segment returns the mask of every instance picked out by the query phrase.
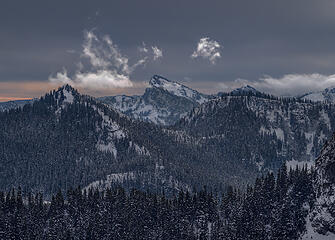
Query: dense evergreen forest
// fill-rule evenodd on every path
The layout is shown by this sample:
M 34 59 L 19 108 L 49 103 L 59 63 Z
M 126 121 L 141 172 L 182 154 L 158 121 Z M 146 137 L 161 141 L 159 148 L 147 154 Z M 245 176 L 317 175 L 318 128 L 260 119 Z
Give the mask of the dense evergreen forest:
M 52 197 L 51 202 L 45 201 L 41 193 L 24 192 L 20 189 L 0 193 L 0 239 L 242 239 L 297 239 L 305 229 L 305 220 L 309 209 L 312 205 L 315 198 L 312 184 L 315 177 L 314 170 L 300 169 L 288 170 L 285 165 L 278 170 L 277 174 L 270 173 L 260 178 L 244 192 L 229 187 L 227 192 L 222 195 L 204 189 L 197 192 L 182 192 L 172 197 L 167 197 L 164 193 L 156 194 L 135 190 L 127 191 L 120 187 L 114 186 L 104 191 L 93 189 L 87 191 L 79 188 L 70 189 L 65 192 L 60 191 Z

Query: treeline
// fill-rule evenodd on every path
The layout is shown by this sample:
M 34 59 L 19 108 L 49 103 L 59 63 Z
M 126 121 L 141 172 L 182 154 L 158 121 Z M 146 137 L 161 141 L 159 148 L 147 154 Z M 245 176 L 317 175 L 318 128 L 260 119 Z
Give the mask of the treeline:
M 321 105 L 321 102 L 317 102 L 307 99 L 302 98 L 306 95 L 304 95 L 296 97 L 288 97 L 290 96 L 284 97 L 279 97 L 274 95 L 256 91 L 257 92 L 247 91 L 242 91 L 240 92 L 226 92 L 228 93 L 220 92 L 219 91 L 218 96 L 222 98 L 229 96 L 246 96 L 250 97 L 254 96 L 260 98 L 268 99 L 271 100 L 275 100 L 280 101 L 286 104 L 289 103 L 310 103 L 317 104 Z M 324 103 L 327 103 L 327 101 L 324 101 Z
M 164 193 L 159 195 L 135 190 L 127 192 L 118 186 L 102 191 L 92 189 L 88 191 L 78 188 L 69 190 L 65 193 L 59 192 L 53 196 L 50 202 L 45 201 L 41 194 L 24 193 L 19 189 L 0 193 L 0 239 L 242 239 L 297 239 L 304 230 L 305 226 L 305 219 L 314 197 L 312 185 L 314 171 L 309 171 L 305 168 L 287 171 L 284 165 L 278 172 L 276 176 L 272 173 L 257 179 L 254 185 L 244 193 L 230 187 L 226 193 L 220 196 L 205 189 L 195 193 L 181 192 L 176 196 L 168 198 Z

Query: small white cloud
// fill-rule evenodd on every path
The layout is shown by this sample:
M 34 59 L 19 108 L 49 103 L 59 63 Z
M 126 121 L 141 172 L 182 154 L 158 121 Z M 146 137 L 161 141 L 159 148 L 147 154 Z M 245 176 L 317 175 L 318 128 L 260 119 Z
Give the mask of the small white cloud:
M 255 81 L 252 81 L 244 79 L 237 79 L 233 82 L 221 83 L 219 84 L 222 89 L 226 90 L 230 90 L 234 88 L 239 87 L 243 85 L 250 85 L 254 87 L 258 90 L 280 96 L 295 96 L 303 94 L 308 92 L 315 91 L 320 91 L 330 87 L 335 87 L 335 74 L 331 75 L 324 75 L 317 73 L 311 74 L 287 74 L 279 78 L 275 78 L 267 75 Z
M 220 50 L 221 46 L 220 45 L 217 41 L 213 40 L 212 40 L 208 37 L 204 37 L 206 38 L 201 38 L 198 43 L 197 48 L 190 57 L 193 58 L 201 57 L 205 59 L 207 59 L 213 64 L 215 64 L 217 59 L 221 57 Z
M 147 53 L 149 51 L 146 47 L 146 45 L 143 41 L 142 44 L 143 45 L 138 47 L 138 51 L 142 53 Z
M 105 50 L 101 44 L 100 45 L 100 41 L 94 33 L 89 31 L 90 32 L 85 32 L 84 41 L 83 46 L 82 44 L 83 50 L 83 54 L 82 56 L 87 58 L 89 59 L 92 66 L 98 68 L 105 68 L 109 66 L 110 65 L 109 61 L 105 57 Z
M 68 76 L 66 69 L 64 68 L 62 72 L 58 72 L 57 71 L 56 76 L 51 76 L 49 77 L 49 81 L 56 83 L 66 84 L 70 84 L 72 81 Z
M 163 53 L 161 49 L 160 50 L 157 46 L 153 46 L 151 47 L 154 55 L 153 59 L 156 60 L 162 57 L 163 57 Z
M 151 46 L 151 50 L 150 52 L 152 53 L 153 59 L 154 61 L 158 59 L 163 57 L 163 53 L 162 49 L 161 49 L 156 46 Z M 149 49 L 147 48 L 145 43 L 143 41 L 142 46 L 140 46 L 138 47 L 138 51 L 142 53 L 147 53 L 145 54 L 149 53 Z

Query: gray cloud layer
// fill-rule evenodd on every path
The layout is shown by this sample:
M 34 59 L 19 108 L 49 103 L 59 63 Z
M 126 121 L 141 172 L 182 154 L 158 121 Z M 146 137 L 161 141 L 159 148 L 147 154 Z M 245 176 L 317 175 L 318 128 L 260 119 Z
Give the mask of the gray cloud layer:
M 222 82 L 218 84 L 220 88 L 225 91 L 229 91 L 242 85 L 250 85 L 261 91 L 272 94 L 282 96 L 292 96 L 299 95 L 313 91 L 318 91 L 323 90 L 326 88 L 335 87 L 335 74 L 331 75 L 324 75 L 317 73 L 312 74 L 287 74 L 281 77 L 277 78 L 270 76 L 264 76 L 261 78 L 253 81 L 244 79 L 237 79 L 234 81 L 226 83 Z
M 281 81 L 286 81 L 283 76 L 290 74 L 302 76 L 310 76 L 315 73 L 325 76 L 333 76 L 335 67 L 335 2 L 331 0 L 285 0 L 279 1 L 257 0 L 252 1 L 238 0 L 187 0 L 183 1 L 177 0 L 166 1 L 156 0 L 130 1 L 117 0 L 109 1 L 46 1 L 42 0 L 26 1 L 13 0 L 2 2 L 0 10 L 0 81 L 47 81 L 50 74 L 55 77 L 60 68 L 66 67 L 68 76 L 74 81 L 76 72 L 97 74 L 99 70 L 87 71 L 87 63 L 83 60 L 83 71 L 75 65 L 82 50 L 82 29 L 91 29 L 97 27 L 97 32 L 108 34 L 122 49 L 122 57 L 127 57 L 129 69 L 136 63 L 131 60 L 144 58 L 148 53 L 136 50 L 142 41 L 148 45 L 140 45 L 150 52 L 149 59 L 154 57 L 151 46 L 157 46 L 163 50 L 164 57 L 151 64 L 146 64 L 144 68 L 138 67 L 131 74 L 131 82 L 134 83 L 148 80 L 152 74 L 160 74 L 176 80 L 187 78 L 192 79 L 191 84 L 214 90 L 220 82 L 230 87 L 235 83 L 235 79 L 249 79 L 250 83 L 264 84 L 263 76 L 267 74 Z M 225 43 L 220 59 L 216 58 L 215 65 L 189 58 L 195 50 L 194 43 L 205 36 L 209 36 L 219 43 Z M 99 68 L 103 76 L 110 77 L 104 68 Z M 303 82 L 302 77 L 293 80 Z M 124 75 L 129 79 L 129 74 L 119 73 Z M 277 83 L 270 86 L 281 87 Z M 146 63 L 137 63 L 142 66 Z

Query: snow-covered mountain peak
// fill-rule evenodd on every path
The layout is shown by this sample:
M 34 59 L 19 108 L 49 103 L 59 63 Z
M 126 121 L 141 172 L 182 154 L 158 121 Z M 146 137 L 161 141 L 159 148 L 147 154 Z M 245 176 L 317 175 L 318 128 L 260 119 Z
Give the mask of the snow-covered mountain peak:
M 149 83 L 151 87 L 159 88 L 165 90 L 174 95 L 179 97 L 183 97 L 189 99 L 198 103 L 201 104 L 207 101 L 209 101 L 208 100 L 207 96 L 196 91 L 179 83 L 175 82 L 163 77 L 158 75 L 155 75 L 150 79 Z
M 317 102 L 321 102 L 326 101 L 331 103 L 335 103 L 335 87 L 329 87 L 331 88 L 327 88 L 322 91 L 313 92 L 307 93 L 301 96 L 300 98 L 306 100 L 314 101 Z
M 67 84 L 57 89 L 53 94 L 55 98 L 56 100 L 57 98 L 58 103 L 63 105 L 65 103 L 69 104 L 73 103 L 76 97 L 80 95 L 77 90 L 73 88 L 73 87 Z
M 231 90 L 231 94 L 235 95 L 240 94 L 247 93 L 251 93 L 255 94 L 260 92 L 253 87 L 249 85 L 244 85 L 246 86 L 243 86 L 239 88 L 235 89 L 232 92 Z
M 332 88 L 327 88 L 323 91 L 326 93 L 330 93 L 335 94 L 335 87 L 330 87 Z
M 114 108 L 122 112 L 126 115 L 132 118 L 139 119 L 161 125 L 173 125 L 195 107 L 216 97 L 217 96 L 203 94 L 198 92 L 179 83 L 170 80 L 164 77 L 157 75 L 151 77 L 149 83 L 150 87 L 147 88 L 142 96 L 112 96 L 99 98 L 100 101 L 110 105 Z
M 150 86 L 155 87 L 163 87 L 168 84 L 170 84 L 173 82 L 171 81 L 166 78 L 159 75 L 153 75 L 150 80 L 149 82 Z

